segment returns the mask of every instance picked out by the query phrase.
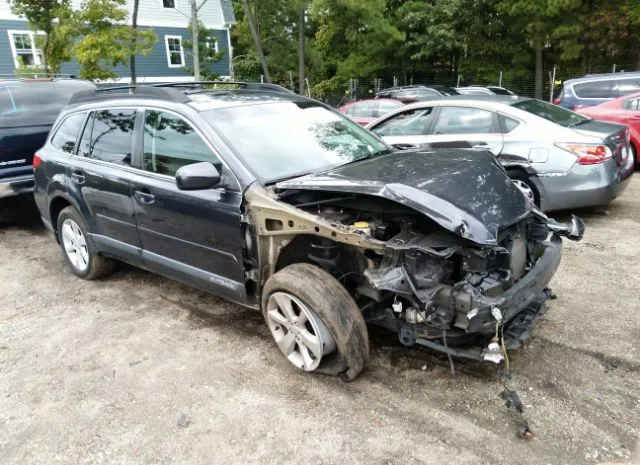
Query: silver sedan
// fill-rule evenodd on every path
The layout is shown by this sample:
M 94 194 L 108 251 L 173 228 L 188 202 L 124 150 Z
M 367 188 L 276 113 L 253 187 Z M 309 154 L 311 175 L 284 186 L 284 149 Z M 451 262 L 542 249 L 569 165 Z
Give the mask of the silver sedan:
M 517 96 L 495 96 L 463 95 L 412 104 L 391 112 L 366 126 L 389 143 L 399 149 L 424 150 L 431 148 L 464 148 L 491 152 L 500 161 L 516 184 L 544 211 L 578 208 L 606 204 L 612 201 L 627 185 L 634 168 L 634 162 L 629 145 L 629 131 L 624 125 L 596 121 L 542 101 Z

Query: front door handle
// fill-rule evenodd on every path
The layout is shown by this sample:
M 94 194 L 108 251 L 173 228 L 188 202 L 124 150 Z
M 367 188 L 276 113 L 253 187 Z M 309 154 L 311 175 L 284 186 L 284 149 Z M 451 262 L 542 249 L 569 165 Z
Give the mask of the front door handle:
M 154 203 L 155 199 L 155 197 L 151 191 L 149 189 L 145 188 L 140 188 L 142 189 L 136 189 L 134 192 L 134 197 L 141 203 L 146 204 L 150 204 Z
M 84 172 L 78 169 L 73 169 L 71 172 L 71 179 L 77 184 L 84 184 L 85 180 L 85 177 Z

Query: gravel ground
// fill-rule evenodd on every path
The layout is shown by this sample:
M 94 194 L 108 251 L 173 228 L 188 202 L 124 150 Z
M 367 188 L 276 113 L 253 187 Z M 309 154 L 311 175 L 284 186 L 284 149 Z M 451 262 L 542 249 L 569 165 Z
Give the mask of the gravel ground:
M 519 390 L 535 438 L 528 442 L 516 437 L 516 417 L 504 407 L 494 368 L 473 362 L 457 363 L 457 376 L 451 376 L 445 359 L 426 351 L 403 348 L 381 339 L 373 342 L 370 368 L 350 385 L 333 378 L 296 373 L 275 347 L 259 314 L 151 274 L 122 265 L 110 278 L 92 283 L 77 279 L 70 273 L 52 236 L 42 229 L 32 206 L 12 200 L 0 203 L 0 464 L 14 464 L 310 464 L 583 464 L 631 461 L 640 431 L 640 287 L 637 282 L 640 242 L 640 174 L 626 192 L 609 207 L 581 212 L 589 230 L 581 243 L 567 243 L 561 268 L 552 284 L 558 297 L 526 346 L 510 355 L 514 376 L 511 385 Z

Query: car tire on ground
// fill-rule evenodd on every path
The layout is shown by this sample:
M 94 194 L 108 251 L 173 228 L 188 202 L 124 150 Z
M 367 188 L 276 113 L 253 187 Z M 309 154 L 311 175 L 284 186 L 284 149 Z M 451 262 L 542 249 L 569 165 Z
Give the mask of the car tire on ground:
M 84 279 L 91 280 L 105 276 L 113 270 L 115 262 L 97 253 L 95 248 L 87 231 L 87 227 L 84 220 L 74 207 L 68 206 L 61 211 L 57 220 L 57 231 L 59 242 L 65 258 L 73 273 L 77 276 Z
M 523 173 L 517 172 L 509 172 L 509 176 L 512 180 L 521 190 L 526 195 L 533 201 L 536 206 L 540 207 L 540 198 L 539 193 L 536 187 L 531 180 L 529 176 Z
M 298 263 L 286 267 L 274 274 L 266 283 L 262 295 L 262 309 L 265 320 L 278 346 L 287 359 L 300 370 L 339 376 L 346 381 L 354 380 L 367 364 L 369 357 L 369 344 L 367 327 L 363 317 L 356 303 L 343 286 L 331 275 L 315 265 Z
M 631 155 L 634 161 L 634 167 L 639 168 L 640 166 L 640 160 L 638 160 L 636 147 L 635 147 L 633 143 L 632 142 L 629 146 L 631 153 Z

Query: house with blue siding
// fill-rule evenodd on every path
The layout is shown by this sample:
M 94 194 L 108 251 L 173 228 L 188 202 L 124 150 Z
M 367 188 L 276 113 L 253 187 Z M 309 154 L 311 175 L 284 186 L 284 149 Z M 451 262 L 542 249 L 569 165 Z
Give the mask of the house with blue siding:
M 159 82 L 182 81 L 193 79 L 184 69 L 192 64 L 190 53 L 184 49 L 183 43 L 191 37 L 189 26 L 191 8 L 189 0 L 139 0 L 138 21 L 138 29 L 152 29 L 159 38 L 150 55 L 136 57 L 137 82 Z M 30 29 L 26 20 L 13 14 L 11 10 L 10 0 L 0 0 L 0 79 L 9 79 L 15 77 L 15 71 L 21 62 L 27 65 L 37 66 L 42 64 L 42 51 L 37 48 L 34 34 L 39 34 Z M 217 51 L 224 51 L 224 57 L 212 65 L 212 71 L 225 78 L 230 76 L 232 53 L 230 30 L 235 21 L 231 0 L 207 0 L 199 12 L 198 17 L 208 30 L 212 30 L 217 39 L 215 46 Z M 61 75 L 76 75 L 78 71 L 78 64 L 73 61 L 62 64 L 60 71 Z M 130 82 L 129 67 L 120 66 L 115 69 L 119 82 Z M 133 0 L 127 0 L 126 6 L 130 20 L 133 7 Z M 78 9 L 82 0 L 72 0 L 73 7 Z

